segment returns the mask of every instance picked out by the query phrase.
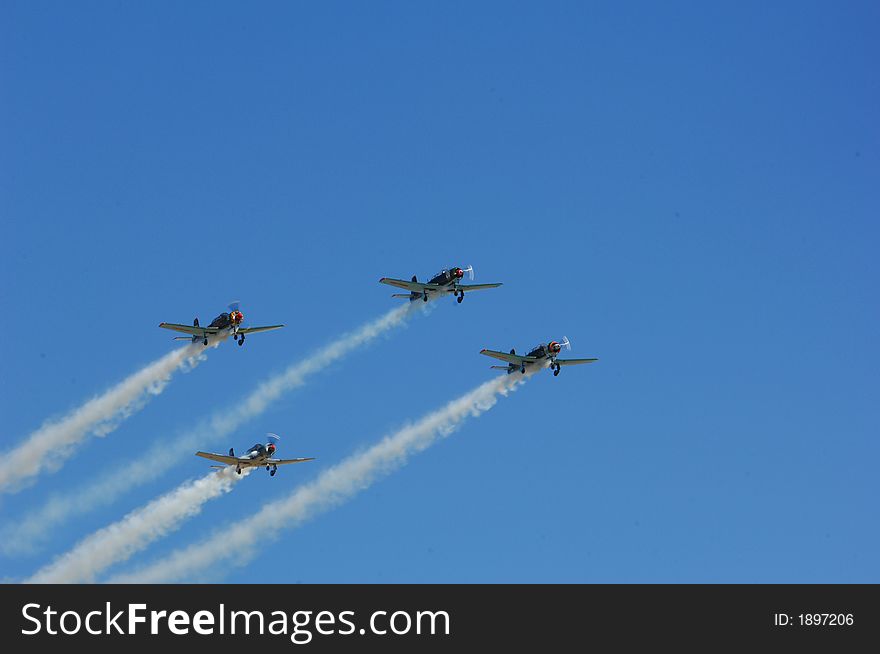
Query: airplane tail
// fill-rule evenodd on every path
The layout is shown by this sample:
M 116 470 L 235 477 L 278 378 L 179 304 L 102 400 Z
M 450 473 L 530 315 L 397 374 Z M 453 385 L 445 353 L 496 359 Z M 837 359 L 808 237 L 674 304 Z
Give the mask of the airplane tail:
M 199 321 L 197 317 L 196 317 L 193 322 L 193 326 L 198 327 L 199 327 Z
M 394 294 L 390 297 L 406 299 L 409 299 L 411 302 L 422 298 L 422 294 L 420 293 L 411 292 L 411 293 Z
M 231 457 L 235 457 L 234 450 L 234 448 L 230 448 L 229 451 L 229 456 Z
M 400 293 L 392 294 L 391 297 L 398 298 L 405 298 L 411 301 L 421 298 L 421 293 L 409 292 L 411 293 Z M 411 281 L 417 283 L 417 276 L 413 275 Z

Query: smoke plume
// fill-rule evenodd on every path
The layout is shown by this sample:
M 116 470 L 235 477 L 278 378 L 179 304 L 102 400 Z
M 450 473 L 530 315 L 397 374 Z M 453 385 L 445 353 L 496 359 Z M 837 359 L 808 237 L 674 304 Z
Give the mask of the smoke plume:
M 436 411 L 386 437 L 362 453 L 356 454 L 323 472 L 312 482 L 301 486 L 286 497 L 273 501 L 251 516 L 236 522 L 234 527 L 224 529 L 203 541 L 177 551 L 149 566 L 129 574 L 121 574 L 109 579 L 109 583 L 156 583 L 191 579 L 222 562 L 241 563 L 252 557 L 261 543 L 268 538 L 277 537 L 281 530 L 296 527 L 317 513 L 331 509 L 369 487 L 376 479 L 389 473 L 406 462 L 408 456 L 427 448 L 439 439 L 452 433 L 469 417 L 477 417 L 493 406 L 500 395 L 505 395 L 528 377 L 506 375 L 488 381 Z

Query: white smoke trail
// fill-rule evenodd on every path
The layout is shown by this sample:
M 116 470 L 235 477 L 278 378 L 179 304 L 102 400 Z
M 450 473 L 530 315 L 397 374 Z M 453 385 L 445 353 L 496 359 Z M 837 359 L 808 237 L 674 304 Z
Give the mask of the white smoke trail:
M 282 529 L 295 527 L 317 513 L 330 509 L 369 487 L 377 478 L 404 464 L 410 454 L 424 450 L 440 438 L 450 435 L 469 416 L 478 416 L 493 406 L 500 394 L 505 395 L 526 378 L 519 376 L 505 376 L 491 380 L 434 412 L 388 436 L 362 453 L 354 455 L 324 472 L 315 480 L 298 488 L 285 498 L 271 502 L 251 517 L 236 522 L 234 528 L 225 529 L 198 543 L 177 551 L 150 566 L 128 574 L 120 574 L 110 579 L 108 583 L 149 583 L 170 582 L 190 578 L 226 559 L 241 564 L 247 561 L 267 538 L 276 537 Z
M 57 471 L 74 452 L 77 446 L 90 436 L 105 437 L 113 431 L 126 419 L 144 407 L 150 398 L 162 392 L 176 370 L 180 368 L 192 369 L 204 358 L 202 344 L 192 344 L 185 347 L 176 349 L 127 378 L 102 394 L 90 400 L 63 418 L 46 423 L 28 437 L 18 446 L 4 455 L 4 464 L 0 468 L 0 492 L 14 492 L 19 490 L 38 473 Z
M 240 476 L 231 466 L 198 479 L 186 482 L 177 488 L 131 512 L 121 520 L 95 532 L 81 541 L 70 551 L 62 555 L 27 579 L 24 583 L 82 583 L 93 582 L 98 574 L 114 564 L 124 561 L 153 542 L 180 527 L 185 520 L 199 513 L 203 504 L 232 489 L 237 480 L 245 476 L 251 470 L 244 470 Z
M 359 347 L 367 344 L 391 329 L 402 324 L 414 312 L 420 309 L 413 302 L 390 311 L 326 346 L 322 345 L 314 354 L 262 382 L 242 400 L 227 410 L 219 411 L 194 427 L 183 432 L 170 441 L 156 444 L 140 457 L 128 461 L 122 467 L 93 482 L 85 488 L 53 497 L 41 508 L 31 511 L 20 520 L 3 528 L 0 540 L 0 550 L 9 555 L 31 551 L 56 526 L 103 505 L 110 504 L 126 491 L 147 483 L 158 477 L 175 461 L 192 456 L 194 449 L 202 449 L 212 442 L 222 441 L 239 429 L 245 422 L 259 416 L 274 402 L 286 393 L 303 385 L 310 376 Z

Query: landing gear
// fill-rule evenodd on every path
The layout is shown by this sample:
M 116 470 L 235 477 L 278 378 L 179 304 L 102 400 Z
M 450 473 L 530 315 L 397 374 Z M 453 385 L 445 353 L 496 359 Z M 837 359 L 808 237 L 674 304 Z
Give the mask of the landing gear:
M 523 363 L 520 368 L 521 374 L 525 374 L 526 370 L 525 364 Z
M 457 298 L 457 302 L 460 303 L 463 301 L 464 295 L 464 291 L 459 291 Z
M 428 301 L 428 297 L 426 289 L 424 292 L 423 290 L 423 296 L 422 298 L 424 302 L 426 302 Z
M 553 375 L 558 377 L 561 367 L 559 363 L 555 363 L 553 366 Z
M 245 339 L 245 335 L 243 334 L 241 334 L 238 340 L 238 345 L 241 346 L 243 345 Z
M 240 466 L 237 466 L 236 469 L 237 474 L 241 475 L 242 474 L 242 470 Z
M 276 474 L 277 470 L 277 466 L 272 466 L 272 468 L 270 471 L 270 476 L 274 476 Z
M 208 345 L 208 340 L 206 336 L 203 341 L 203 345 L 206 346 Z

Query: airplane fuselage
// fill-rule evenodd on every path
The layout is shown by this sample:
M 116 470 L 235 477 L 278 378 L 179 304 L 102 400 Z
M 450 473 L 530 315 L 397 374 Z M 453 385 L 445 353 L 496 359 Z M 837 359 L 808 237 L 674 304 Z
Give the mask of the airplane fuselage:
M 430 280 L 429 283 L 436 284 L 443 286 L 450 286 L 454 287 L 459 279 L 461 279 L 461 275 L 456 275 L 456 268 L 442 271 Z
M 244 341 L 244 334 L 238 335 L 238 330 L 242 323 L 243 319 L 241 312 L 235 311 L 230 313 L 224 312 L 219 315 L 208 325 L 208 329 L 218 329 L 217 337 L 224 339 L 231 335 L 242 345 Z M 209 337 L 206 333 L 204 336 L 193 335 L 192 340 L 194 343 L 203 339 L 207 346 Z M 198 319 L 194 320 L 194 326 L 199 326 Z M 222 330 L 226 330 L 225 335 Z
M 224 312 L 218 316 L 210 323 L 209 328 L 217 328 L 221 329 L 229 327 L 233 324 L 229 314 Z
M 426 288 L 424 292 L 410 292 L 410 301 L 420 300 L 425 298 L 442 294 L 456 294 L 459 292 L 458 287 L 458 283 L 463 277 L 463 272 L 461 268 L 450 268 L 442 271 L 430 279 L 427 283 L 439 285 L 442 288 Z M 411 281 L 417 281 L 415 275 Z
M 209 328 L 228 329 L 234 334 L 240 325 L 241 325 L 243 316 L 240 312 L 236 312 L 228 313 L 224 312 L 219 315 L 210 323 Z
M 535 357 L 537 361 L 525 361 L 521 364 L 508 363 L 508 374 L 518 370 L 526 369 L 527 370 L 532 367 L 545 368 L 553 365 L 557 356 L 561 350 L 556 343 L 549 343 L 547 344 L 542 344 L 534 348 L 526 354 L 526 356 Z
M 272 457 L 273 452 L 270 452 L 265 445 L 258 443 L 251 447 L 241 458 L 251 460 L 248 462 L 243 462 L 239 465 L 243 467 L 258 467 L 266 465 L 266 461 Z

